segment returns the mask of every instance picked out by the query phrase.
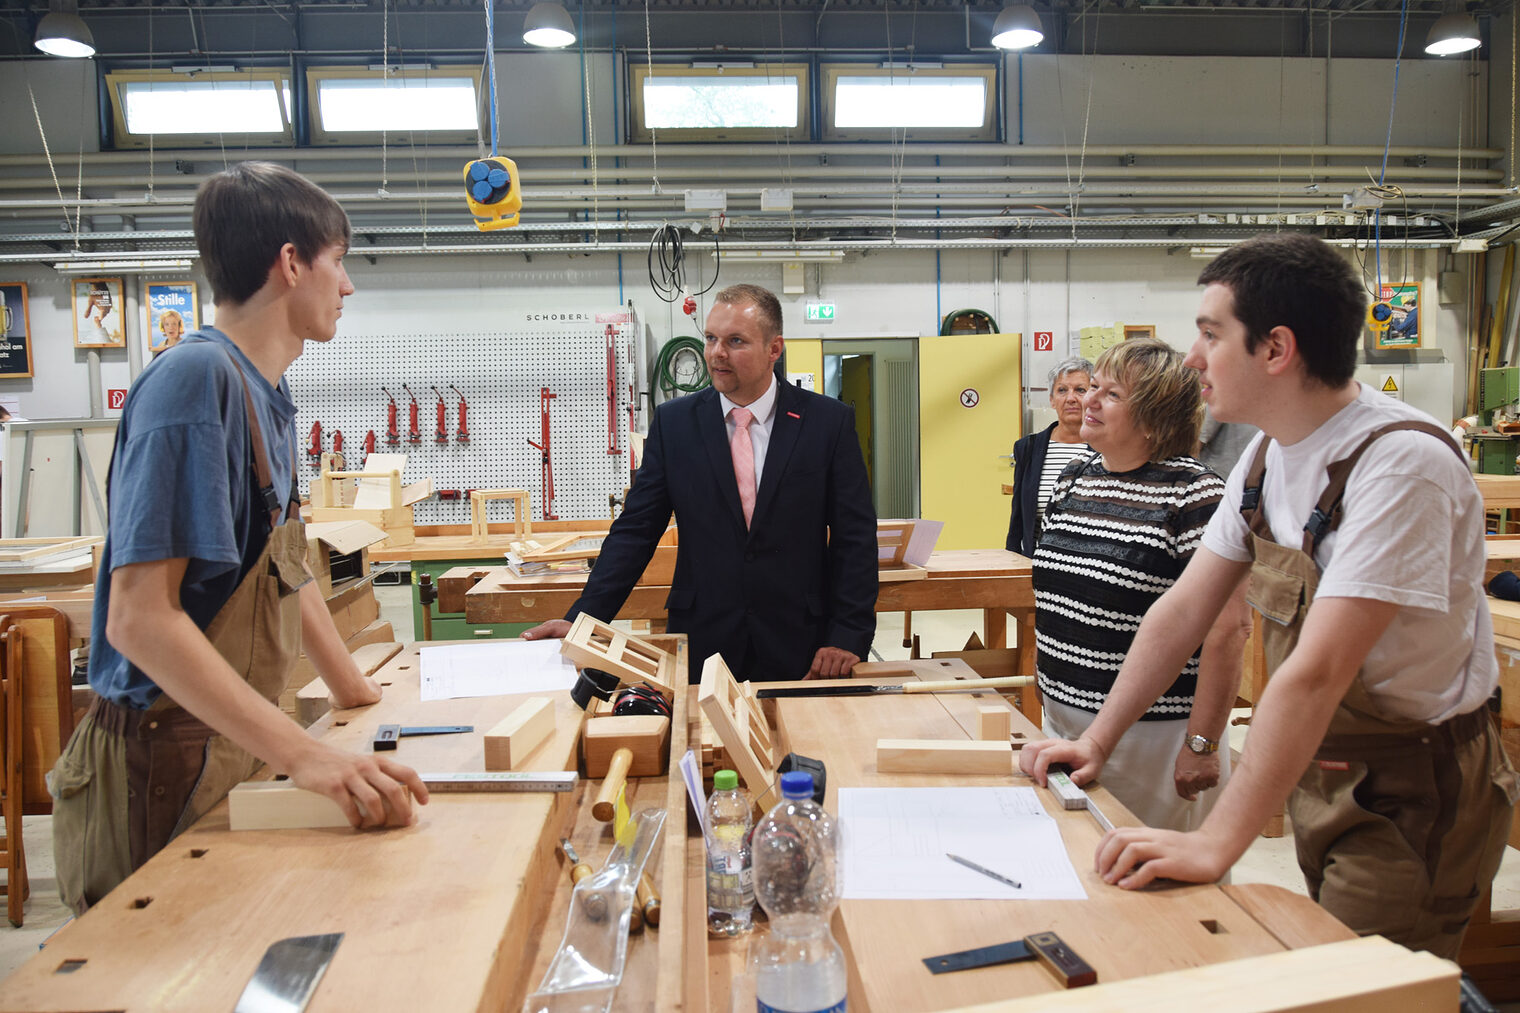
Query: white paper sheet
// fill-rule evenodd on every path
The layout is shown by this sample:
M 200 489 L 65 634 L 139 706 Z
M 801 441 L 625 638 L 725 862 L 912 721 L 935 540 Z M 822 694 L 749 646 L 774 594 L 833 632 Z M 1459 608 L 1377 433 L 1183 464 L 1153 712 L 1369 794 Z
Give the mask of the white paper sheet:
M 1055 820 L 1044 811 L 1033 787 L 970 787 L 960 788 L 841 788 L 837 796 L 842 829 L 843 895 L 846 899 L 1084 899 L 1087 895 L 1073 867 Z M 948 859 L 952 852 L 1022 884 L 1016 890 Z
M 432 647 L 420 649 L 420 699 L 424 701 L 471 697 L 529 693 L 571 689 L 576 682 L 577 672 L 573 664 L 560 653 L 561 640 L 547 640 Z

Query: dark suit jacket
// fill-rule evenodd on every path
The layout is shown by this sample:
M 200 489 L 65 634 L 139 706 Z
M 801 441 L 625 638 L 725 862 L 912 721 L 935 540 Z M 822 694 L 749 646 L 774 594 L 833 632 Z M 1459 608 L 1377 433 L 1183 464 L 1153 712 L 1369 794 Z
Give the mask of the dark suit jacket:
M 679 534 L 673 585 L 666 603 L 669 630 L 689 635 L 690 679 L 697 682 L 705 658 L 719 651 L 737 678 L 796 679 L 805 675 L 819 646 L 838 646 L 866 660 L 874 634 L 877 585 L 877 536 L 871 494 L 851 407 L 783 383 L 778 386 L 774 419 L 750 529 L 745 528 L 719 396 L 712 388 L 658 406 L 623 514 L 613 523 L 583 593 L 566 618 L 586 612 L 603 621 L 614 617 L 646 566 L 674 512 Z
M 1044 431 L 1025 436 L 1016 441 L 1013 454 L 1014 480 L 1010 525 L 1005 548 L 1032 558 L 1035 546 L 1038 491 L 1046 453 L 1054 430 L 1058 423 L 1052 423 Z

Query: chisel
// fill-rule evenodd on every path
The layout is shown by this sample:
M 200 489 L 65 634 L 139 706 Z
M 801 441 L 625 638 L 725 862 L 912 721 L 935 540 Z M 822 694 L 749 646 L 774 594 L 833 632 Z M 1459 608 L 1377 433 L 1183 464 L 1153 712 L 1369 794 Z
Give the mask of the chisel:
M 972 693 L 1031 686 L 1034 681 L 1033 677 L 1017 676 L 977 680 L 955 680 L 924 682 L 909 682 L 901 684 L 877 684 L 810 686 L 806 685 L 760 689 L 754 694 L 760 699 L 810 697 L 885 695 L 906 695 L 936 693 Z

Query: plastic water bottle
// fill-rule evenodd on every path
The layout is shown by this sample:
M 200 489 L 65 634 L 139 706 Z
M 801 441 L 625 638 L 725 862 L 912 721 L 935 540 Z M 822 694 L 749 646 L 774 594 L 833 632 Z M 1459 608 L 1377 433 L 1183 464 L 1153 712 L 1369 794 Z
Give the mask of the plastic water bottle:
M 736 771 L 720 770 L 714 775 L 714 790 L 708 800 L 706 816 L 709 837 L 707 863 L 708 924 L 710 932 L 719 935 L 735 936 L 748 932 L 752 927 L 754 896 L 749 835 L 752 824 L 752 803 L 747 792 L 739 786 Z
M 846 1009 L 847 974 L 842 951 L 828 927 L 840 890 L 837 860 L 838 833 L 833 816 L 812 800 L 813 782 L 809 772 L 792 772 L 781 775 L 783 800 L 768 812 L 756 827 L 752 839 L 756 898 L 769 916 L 770 931 L 752 945 L 750 963 L 754 973 L 757 1013 L 843 1013 Z

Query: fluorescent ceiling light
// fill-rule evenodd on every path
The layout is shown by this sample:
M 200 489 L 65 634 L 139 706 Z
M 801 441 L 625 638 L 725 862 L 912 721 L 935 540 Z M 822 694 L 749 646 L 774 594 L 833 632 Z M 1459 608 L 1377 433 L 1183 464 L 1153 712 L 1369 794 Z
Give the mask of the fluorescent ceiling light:
M 1477 22 L 1470 14 L 1464 11 L 1450 11 L 1442 16 L 1432 27 L 1428 35 L 1425 50 L 1427 54 L 1441 56 L 1466 52 L 1481 46 L 1481 39 Z
M 140 259 L 73 261 L 54 263 L 54 270 L 61 274 L 75 276 L 125 274 L 188 270 L 194 261 L 184 258 Z
M 523 39 L 528 44 L 545 48 L 562 48 L 576 41 L 574 27 L 569 15 L 560 3 L 548 0 L 534 4 L 525 17 Z
M 69 58 L 87 58 L 95 55 L 96 49 L 91 31 L 78 15 L 76 5 L 70 4 L 47 14 L 39 24 L 33 43 L 37 49 L 50 55 Z
M 712 256 L 716 259 L 757 262 L 805 263 L 814 262 L 842 262 L 846 255 L 845 251 L 828 249 L 808 250 L 799 249 L 791 250 L 729 250 L 713 251 Z
M 1019 50 L 1038 45 L 1044 38 L 1042 25 L 1039 17 L 1032 7 L 1025 3 L 1006 6 L 995 21 L 991 41 L 996 48 L 1007 50 Z

